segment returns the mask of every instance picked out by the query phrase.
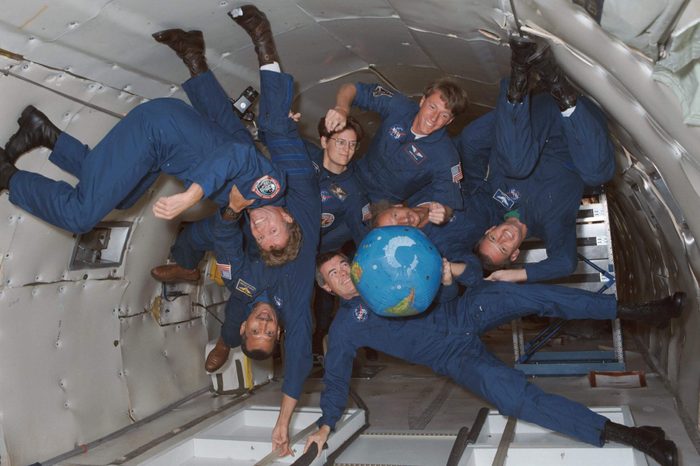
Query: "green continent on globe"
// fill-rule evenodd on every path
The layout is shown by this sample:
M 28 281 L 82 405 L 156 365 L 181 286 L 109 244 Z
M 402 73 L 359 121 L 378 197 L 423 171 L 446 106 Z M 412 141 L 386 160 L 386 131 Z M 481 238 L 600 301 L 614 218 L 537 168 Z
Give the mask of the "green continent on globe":
M 357 262 L 353 262 L 351 266 L 351 272 L 350 270 L 352 280 L 356 284 L 358 284 L 361 278 L 363 273 L 362 268 Z
M 409 294 L 397 304 L 384 310 L 385 312 L 399 316 L 407 316 L 414 315 L 420 313 L 413 306 L 415 295 L 415 289 L 412 288 Z

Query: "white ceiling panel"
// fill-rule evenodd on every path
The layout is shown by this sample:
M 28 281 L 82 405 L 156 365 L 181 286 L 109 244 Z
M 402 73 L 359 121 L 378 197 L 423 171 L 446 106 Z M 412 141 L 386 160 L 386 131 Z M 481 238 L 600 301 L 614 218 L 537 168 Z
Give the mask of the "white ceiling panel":
M 501 45 L 482 36 L 474 39 L 465 40 L 444 35 L 414 31 L 414 36 L 424 49 L 429 51 L 430 56 L 437 66 L 447 74 L 492 84 L 497 83 L 502 77 L 509 75 L 510 50 L 507 45 Z
M 503 13 L 500 7 L 502 3 L 508 3 L 497 0 L 425 0 L 423 1 L 396 1 L 392 3 L 402 20 L 410 27 L 426 31 L 430 31 L 462 38 L 474 38 L 478 33 L 477 29 L 483 27 L 498 33 L 500 29 L 498 25 L 503 23 Z
M 393 17 L 397 15 L 395 10 L 389 1 L 381 0 L 354 0 L 351 2 L 330 2 L 327 0 L 297 0 L 299 7 L 318 20 L 338 19 L 347 18 L 380 18 Z
M 416 42 L 405 24 L 398 18 L 364 18 L 360 20 L 344 20 L 326 21 L 321 24 L 347 48 L 368 63 L 377 65 L 391 63 L 418 66 L 433 66 L 432 62 Z
M 95 1 L 83 0 L 48 2 L 41 0 L 28 0 L 18 4 L 13 4 L 11 8 L 3 8 L 2 25 L 14 27 L 30 36 L 38 38 L 45 42 L 53 42 L 74 31 L 100 14 L 101 10 L 111 2 L 107 0 L 99 0 Z
M 293 74 L 300 89 L 304 89 L 324 79 L 340 76 L 366 67 L 367 63 L 347 48 L 318 24 L 314 24 L 279 35 L 275 39 L 277 43 L 283 68 L 287 72 Z M 298 50 L 305 50 L 304 54 L 299 54 Z M 249 53 L 253 54 L 252 48 Z

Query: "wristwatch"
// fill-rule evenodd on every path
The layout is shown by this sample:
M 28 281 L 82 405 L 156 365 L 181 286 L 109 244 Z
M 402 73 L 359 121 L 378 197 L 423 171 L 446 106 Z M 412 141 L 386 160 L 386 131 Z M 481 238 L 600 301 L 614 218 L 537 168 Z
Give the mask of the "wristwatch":
M 229 206 L 225 206 L 225 207 L 221 209 L 221 216 L 223 220 L 228 221 L 236 221 L 241 217 L 242 213 L 243 212 L 237 212 Z

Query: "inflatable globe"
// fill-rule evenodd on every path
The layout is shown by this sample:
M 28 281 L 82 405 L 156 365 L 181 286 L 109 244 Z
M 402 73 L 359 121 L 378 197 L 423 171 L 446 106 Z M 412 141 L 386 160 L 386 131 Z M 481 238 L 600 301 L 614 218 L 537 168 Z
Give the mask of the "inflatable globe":
M 371 230 L 359 246 L 351 267 L 351 277 L 362 297 L 376 314 L 389 317 L 398 317 L 414 315 L 423 312 L 432 302 L 440 286 L 442 267 L 441 257 L 436 248 L 423 232 L 416 228 L 405 226 L 386 226 Z

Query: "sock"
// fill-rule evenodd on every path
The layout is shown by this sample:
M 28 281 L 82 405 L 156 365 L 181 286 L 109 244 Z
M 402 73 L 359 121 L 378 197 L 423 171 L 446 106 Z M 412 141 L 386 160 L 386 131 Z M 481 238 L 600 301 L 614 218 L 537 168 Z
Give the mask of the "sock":
M 567 109 L 562 112 L 561 113 L 563 117 L 568 117 L 575 111 L 576 107 L 577 106 L 574 106 Z
M 273 62 L 273 63 L 262 65 L 260 68 L 261 71 L 270 71 L 274 72 L 281 73 L 281 68 L 278 62 Z

